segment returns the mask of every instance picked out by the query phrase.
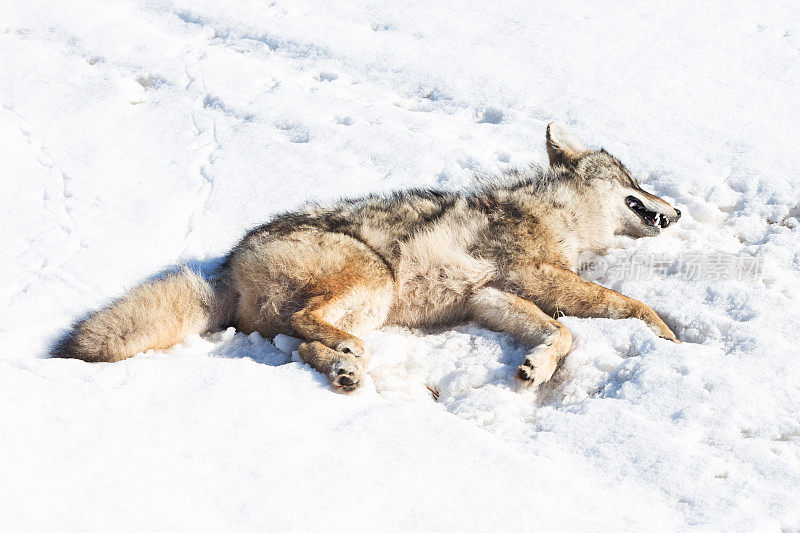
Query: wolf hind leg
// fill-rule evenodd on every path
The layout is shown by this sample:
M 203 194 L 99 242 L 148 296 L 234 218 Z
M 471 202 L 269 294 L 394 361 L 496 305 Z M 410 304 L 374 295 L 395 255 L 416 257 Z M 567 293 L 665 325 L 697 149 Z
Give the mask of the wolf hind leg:
M 381 326 L 385 320 L 391 303 L 391 286 L 388 279 L 381 283 L 366 283 L 359 280 L 347 279 L 353 285 L 341 284 L 335 275 L 325 283 L 330 288 L 340 288 L 341 292 L 311 298 L 305 308 L 293 314 L 289 322 L 294 331 L 308 341 L 299 347 L 299 354 L 302 360 L 328 377 L 335 389 L 349 392 L 357 388 L 363 381 L 363 375 L 369 363 L 370 353 L 364 341 L 356 335 L 362 334 Z
M 368 352 L 366 346 L 363 341 L 354 335 L 338 327 L 334 323 L 340 320 L 347 312 L 347 304 L 339 299 L 331 299 L 325 300 L 317 297 L 317 302 L 312 303 L 307 307 L 293 314 L 289 321 L 292 328 L 304 338 L 313 341 L 317 341 L 339 352 L 352 354 L 356 357 L 368 357 Z
M 228 267 L 239 293 L 236 321 L 238 328 L 246 332 L 257 331 L 267 338 L 280 333 L 297 336 L 306 341 L 299 351 L 301 358 L 314 368 L 327 376 L 336 387 L 347 390 L 360 384 L 369 359 L 369 351 L 360 336 L 383 325 L 392 302 L 394 277 L 391 269 L 378 253 L 359 240 L 344 234 L 308 228 L 284 234 L 257 234 L 244 241 L 231 254 Z
M 497 331 L 507 331 L 530 345 L 532 349 L 518 369 L 516 377 L 526 384 L 536 386 L 549 380 L 555 371 L 559 362 L 570 350 L 572 343 L 572 335 L 566 327 L 544 313 L 532 302 L 512 294 L 488 287 L 478 290 L 470 299 L 470 317 L 490 329 Z

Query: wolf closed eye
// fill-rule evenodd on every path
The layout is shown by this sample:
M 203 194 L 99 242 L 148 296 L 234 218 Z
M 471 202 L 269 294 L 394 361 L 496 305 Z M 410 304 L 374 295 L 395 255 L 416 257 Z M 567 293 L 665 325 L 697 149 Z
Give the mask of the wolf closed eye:
M 576 273 L 578 256 L 585 251 L 603 252 L 618 234 L 636 238 L 657 235 L 680 218 L 680 211 L 641 188 L 621 162 L 603 150 L 588 150 L 561 125 L 552 122 L 547 128 L 546 145 L 551 167 L 520 172 L 474 191 L 463 193 L 419 189 L 343 201 L 330 207 L 312 205 L 279 216 L 249 232 L 230 253 L 210 281 L 188 270 L 142 285 L 77 324 L 52 355 L 94 361 L 118 361 L 148 349 L 168 348 L 191 333 L 201 333 L 229 326 L 270 337 L 282 333 L 304 338 L 298 352 L 304 361 L 327 376 L 336 390 L 353 391 L 362 383 L 370 353 L 361 336 L 386 324 L 409 326 L 448 325 L 472 319 L 490 329 L 510 332 L 531 346 L 516 376 L 533 387 L 549 380 L 560 361 L 571 349 L 572 334 L 552 316 L 558 312 L 581 317 L 640 318 L 659 336 L 677 342 L 676 337 L 654 311 L 642 303 L 580 278 Z

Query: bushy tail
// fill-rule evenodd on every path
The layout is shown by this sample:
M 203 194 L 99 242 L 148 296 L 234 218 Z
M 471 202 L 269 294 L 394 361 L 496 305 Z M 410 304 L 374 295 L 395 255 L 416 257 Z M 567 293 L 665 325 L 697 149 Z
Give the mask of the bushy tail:
M 235 303 L 235 294 L 222 283 L 213 286 L 199 275 L 185 268 L 179 272 L 140 285 L 115 302 L 77 323 L 72 331 L 55 346 L 52 355 L 56 357 L 75 358 L 93 362 L 110 362 L 122 360 L 144 350 L 168 348 L 192 333 L 202 333 L 229 323 Z

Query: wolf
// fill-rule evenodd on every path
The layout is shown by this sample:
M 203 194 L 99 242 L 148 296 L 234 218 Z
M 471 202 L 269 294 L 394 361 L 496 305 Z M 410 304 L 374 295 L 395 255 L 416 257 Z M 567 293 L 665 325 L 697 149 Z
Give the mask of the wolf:
M 232 326 L 243 332 L 272 337 L 280 333 L 304 339 L 297 350 L 302 360 L 327 377 L 335 390 L 349 392 L 359 388 L 371 356 L 362 336 L 386 324 L 414 327 L 439 326 L 472 320 L 491 330 L 510 332 L 530 348 L 515 377 L 533 388 L 549 380 L 573 343 L 569 330 L 555 318 L 562 314 L 580 317 L 638 318 L 661 338 L 679 342 L 665 322 L 647 305 L 578 276 L 578 256 L 584 252 L 602 253 L 612 245 L 616 234 L 637 238 L 655 236 L 680 218 L 681 212 L 662 199 L 645 191 L 621 162 L 604 150 L 589 150 L 561 125 L 553 122 L 545 130 L 549 168 L 531 167 L 461 193 L 418 189 L 341 201 L 328 207 L 315 204 L 279 216 L 247 233 L 208 280 L 185 269 L 138 286 L 115 302 L 79 321 L 54 349 L 53 356 L 76 358 L 91 362 L 116 362 L 148 349 L 165 349 L 187 336 Z

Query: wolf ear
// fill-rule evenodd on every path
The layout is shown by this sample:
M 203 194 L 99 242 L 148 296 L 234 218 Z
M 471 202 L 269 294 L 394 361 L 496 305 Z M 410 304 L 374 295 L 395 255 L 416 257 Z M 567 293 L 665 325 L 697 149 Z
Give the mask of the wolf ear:
M 560 165 L 569 166 L 575 162 L 587 149 L 573 135 L 568 132 L 564 126 L 556 122 L 552 122 L 548 124 L 546 132 L 546 143 L 549 159 L 551 166 Z

